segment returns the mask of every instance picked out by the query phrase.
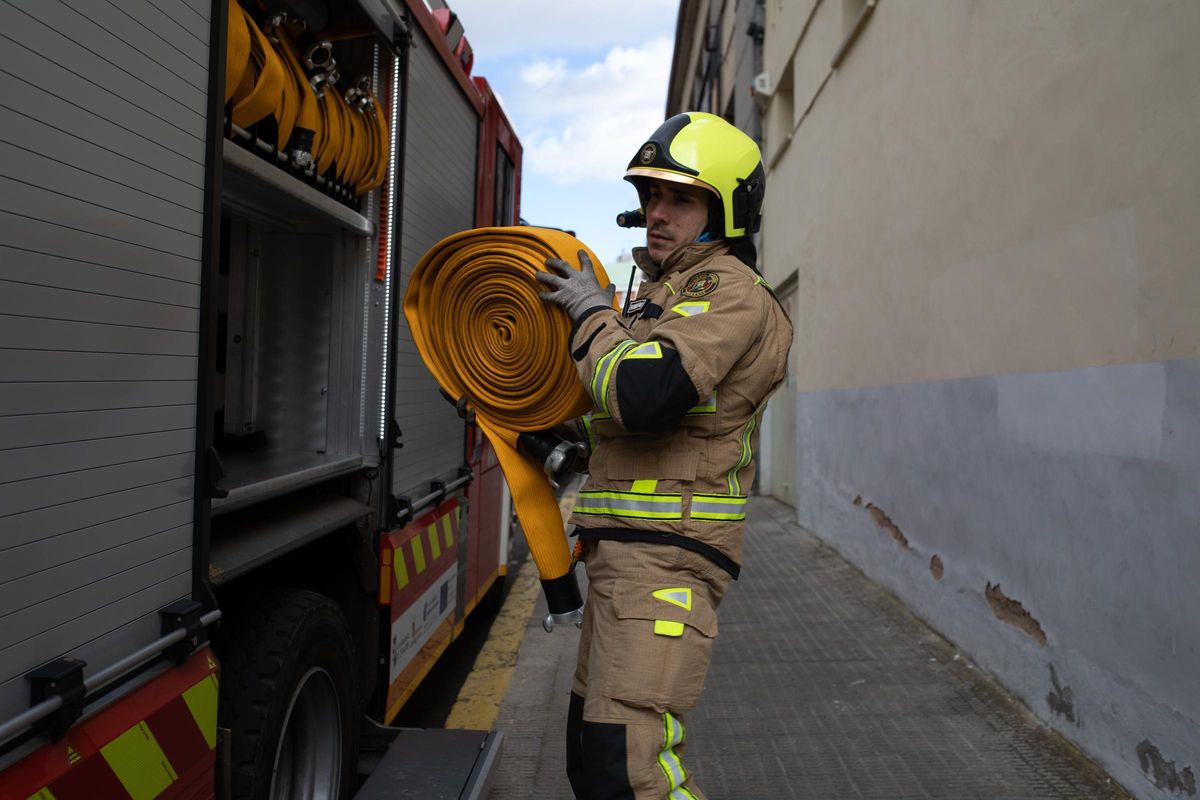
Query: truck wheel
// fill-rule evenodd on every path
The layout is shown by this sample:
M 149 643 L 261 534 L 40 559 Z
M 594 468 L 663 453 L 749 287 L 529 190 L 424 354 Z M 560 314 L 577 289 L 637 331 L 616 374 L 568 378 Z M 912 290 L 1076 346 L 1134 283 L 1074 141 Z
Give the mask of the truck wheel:
M 348 626 L 338 606 L 326 596 L 307 591 L 272 592 L 254 602 L 231 609 L 217 643 L 222 660 L 220 725 L 231 729 L 231 795 L 237 800 L 348 800 L 353 792 L 359 712 L 355 670 Z

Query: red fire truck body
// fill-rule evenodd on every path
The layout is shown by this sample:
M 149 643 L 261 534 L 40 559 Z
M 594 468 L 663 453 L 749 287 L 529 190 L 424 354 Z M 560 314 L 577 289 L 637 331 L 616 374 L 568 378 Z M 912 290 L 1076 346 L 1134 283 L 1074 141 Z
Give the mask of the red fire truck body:
M 0 112 L 0 475 L 0 799 L 275 797 L 350 797 L 362 751 L 397 734 L 386 727 L 478 606 L 495 601 L 507 570 L 510 518 L 506 485 L 486 440 L 444 400 L 416 352 L 399 307 L 409 273 L 428 246 L 465 227 L 517 223 L 522 146 L 485 79 L 470 76 L 473 57 L 457 17 L 443 3 L 406 0 L 159 0 L 149 3 L 18 0 L 0 5 L 0 25 L 11 40 L 0 56 L 8 87 Z M 304 140 L 305 108 L 323 120 Z M 270 113 L 244 125 L 256 103 Z

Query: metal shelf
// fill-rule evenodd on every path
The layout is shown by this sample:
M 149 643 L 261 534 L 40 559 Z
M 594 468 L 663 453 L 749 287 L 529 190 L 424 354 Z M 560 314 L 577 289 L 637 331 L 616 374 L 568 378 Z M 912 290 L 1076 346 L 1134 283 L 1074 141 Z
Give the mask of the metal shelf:
M 223 145 L 222 203 L 253 217 L 289 226 L 312 224 L 342 228 L 358 236 L 369 237 L 375 232 L 371 221 L 334 199 L 326 195 L 233 141 L 225 138 Z
M 344 496 L 329 494 L 303 495 L 272 503 L 214 522 L 211 541 L 209 578 L 217 586 L 276 558 L 281 554 L 298 548 L 369 514 L 370 507 Z
M 249 453 L 220 454 L 226 475 L 222 483 L 229 492 L 228 497 L 212 500 L 212 514 L 216 516 L 255 504 L 363 468 L 362 455 L 344 456 L 330 456 L 326 454 L 278 452 L 265 451 Z

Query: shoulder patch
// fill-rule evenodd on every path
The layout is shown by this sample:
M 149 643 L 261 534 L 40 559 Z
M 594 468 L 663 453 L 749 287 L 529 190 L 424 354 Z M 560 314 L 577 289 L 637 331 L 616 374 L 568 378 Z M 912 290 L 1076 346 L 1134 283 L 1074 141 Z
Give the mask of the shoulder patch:
M 717 287 L 719 283 L 719 277 L 716 273 L 709 271 L 698 273 L 698 274 L 689 279 L 682 291 L 681 294 L 687 297 L 697 298 L 705 296 L 713 292 Z

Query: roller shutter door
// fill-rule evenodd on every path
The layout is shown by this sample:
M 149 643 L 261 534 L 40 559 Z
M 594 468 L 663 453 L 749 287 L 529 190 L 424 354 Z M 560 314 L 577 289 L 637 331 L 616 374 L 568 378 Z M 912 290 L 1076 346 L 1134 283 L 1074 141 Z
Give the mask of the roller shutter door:
M 8 719 L 29 705 L 25 671 L 61 655 L 87 660 L 87 675 L 159 637 L 158 609 L 191 593 L 192 516 L 209 25 L 209 4 L 162 0 L 153 4 L 80 0 L 14 0 L 0 4 L 0 27 L 7 40 L 0 53 L 5 89 L 0 100 L 0 458 L 0 719 Z
M 473 227 L 479 118 L 431 44 L 418 32 L 410 57 L 400 257 L 400 289 L 402 297 L 414 265 L 431 246 L 449 234 Z M 393 471 L 393 493 L 416 498 L 427 493 L 430 479 L 448 477 L 463 463 L 465 427 L 454 410 L 439 393 L 436 382 L 422 362 L 402 317 L 397 340 L 394 412 L 404 446 L 395 452 Z

